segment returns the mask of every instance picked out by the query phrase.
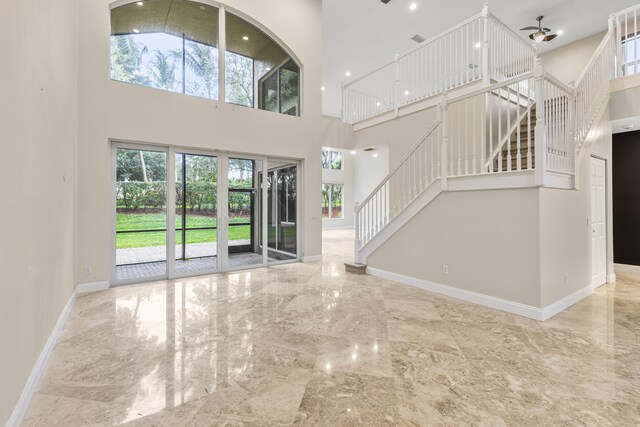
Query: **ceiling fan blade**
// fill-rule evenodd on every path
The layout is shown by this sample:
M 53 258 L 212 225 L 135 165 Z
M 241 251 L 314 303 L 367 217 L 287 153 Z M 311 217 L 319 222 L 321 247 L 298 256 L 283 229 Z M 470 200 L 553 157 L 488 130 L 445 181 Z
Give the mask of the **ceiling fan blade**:
M 527 26 L 529 27 L 525 27 L 520 29 L 522 31 L 533 30 L 537 30 L 540 28 L 533 26 Z
M 550 32 L 551 30 L 551 29 L 544 27 L 542 27 L 542 30 L 546 32 Z
M 530 34 L 529 37 L 530 39 L 535 41 L 535 34 Z
M 552 40 L 556 38 L 557 36 L 557 34 L 553 34 L 545 36 L 544 41 L 547 42 Z

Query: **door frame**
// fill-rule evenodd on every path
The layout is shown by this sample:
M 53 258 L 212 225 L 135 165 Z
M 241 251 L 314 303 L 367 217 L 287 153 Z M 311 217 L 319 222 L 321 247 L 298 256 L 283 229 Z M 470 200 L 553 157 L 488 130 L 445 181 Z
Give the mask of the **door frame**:
M 108 268 L 109 274 L 109 287 L 114 287 L 159 280 L 164 280 L 169 277 L 170 259 L 170 252 L 175 254 L 175 248 L 170 250 L 169 244 L 174 234 L 169 232 L 169 208 L 170 194 L 169 190 L 170 174 L 175 175 L 175 172 L 170 172 L 169 163 L 171 148 L 166 146 L 147 143 L 140 143 L 124 141 L 118 141 L 112 140 L 110 142 L 111 168 L 110 172 L 109 193 L 110 197 L 109 204 L 109 219 L 110 223 L 109 230 L 109 264 Z M 164 275 L 149 276 L 141 280 L 135 279 L 123 280 L 119 281 L 117 278 L 116 239 L 116 224 L 117 202 L 115 196 L 117 189 L 117 168 L 116 153 L 118 148 L 123 149 L 146 151 L 162 152 L 166 153 L 166 174 L 165 174 L 167 194 L 165 216 L 166 235 L 165 246 L 166 262 Z
M 291 159 L 284 157 L 273 157 L 224 151 L 164 145 L 151 143 L 142 143 L 111 139 L 110 144 L 111 162 L 109 188 L 109 247 L 109 287 L 123 286 L 160 280 L 167 280 L 245 270 L 298 262 L 302 262 L 302 246 L 304 229 L 301 222 L 303 204 L 300 196 L 303 192 L 303 162 L 298 159 Z M 262 263 L 246 266 L 230 267 L 228 249 L 228 162 L 229 158 L 262 161 L 262 171 L 269 171 L 269 161 L 286 161 L 296 165 L 297 177 L 296 225 L 297 241 L 295 259 L 269 262 L 268 249 L 263 248 Z M 119 281 L 117 277 L 116 254 L 116 215 L 117 203 L 115 198 L 117 169 L 116 152 L 118 148 L 148 151 L 163 152 L 167 154 L 166 169 L 166 193 L 166 269 L 164 275 Z M 175 253 L 175 224 L 175 215 L 176 198 L 174 185 L 176 181 L 175 166 L 175 157 L 178 153 L 183 154 L 216 157 L 217 161 L 217 228 L 216 232 L 217 246 L 217 264 L 215 268 L 188 273 L 176 273 Z M 256 198 L 256 220 L 262 223 L 260 229 L 263 242 L 268 242 L 268 208 L 267 173 L 262 173 L 261 192 Z
M 604 279 L 603 283 L 595 283 L 593 273 L 593 265 L 591 269 L 591 286 L 595 289 L 609 282 L 609 237 L 609 202 L 609 185 L 608 172 L 609 166 L 606 158 L 592 154 L 590 157 L 589 169 L 589 175 L 591 179 L 591 168 L 594 159 L 603 162 L 604 168 L 604 172 L 603 176 L 604 180 L 604 201 L 603 205 L 604 215 L 604 249 L 603 253 L 604 259 Z M 589 229 L 590 233 L 591 253 L 591 259 L 593 263 L 593 251 L 595 250 L 592 237 L 593 231 L 593 223 L 594 219 L 592 215 L 591 209 L 593 202 L 592 186 L 595 185 L 590 182 L 589 189 L 589 202 L 590 225 Z

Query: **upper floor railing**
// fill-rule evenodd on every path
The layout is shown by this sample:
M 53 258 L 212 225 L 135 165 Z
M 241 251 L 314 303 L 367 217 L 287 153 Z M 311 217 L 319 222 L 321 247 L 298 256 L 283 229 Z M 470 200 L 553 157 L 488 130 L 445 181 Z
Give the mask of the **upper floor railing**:
M 535 172 L 535 182 L 543 185 L 546 171 L 569 176 L 574 175 L 576 152 L 571 132 L 573 89 L 544 71 L 542 61 L 537 61 L 533 71 L 449 99 L 446 93 L 439 96 L 434 121 L 425 133 L 386 177 L 355 210 L 356 234 L 356 253 L 371 241 L 403 211 L 431 186 L 439 185 L 447 189 L 447 180 L 460 177 L 487 176 L 523 171 Z
M 521 38 L 498 19 L 489 13 L 486 5 L 482 12 L 464 21 L 452 28 L 429 39 L 407 52 L 395 56 L 394 60 L 375 70 L 353 80 L 343 87 L 343 121 L 352 124 L 392 111 L 396 114 L 401 107 L 473 82 L 483 80 L 489 85 L 492 81 L 501 81 L 532 71 L 535 57 L 535 48 Z
M 632 75 L 640 72 L 640 4 L 614 14 L 610 19 L 609 26 L 609 30 L 613 37 L 616 50 L 617 61 L 616 74 L 617 77 Z
M 451 30 L 428 41 L 412 51 L 428 53 L 433 49 L 450 49 L 440 53 L 445 60 L 438 70 L 444 74 L 427 71 L 428 76 L 446 76 L 435 80 L 422 76 L 413 80 L 418 99 L 402 101 L 411 102 L 429 96 L 438 95 L 430 105 L 437 110 L 437 118 L 428 131 L 363 203 L 356 206 L 356 256 L 358 260 L 362 249 L 428 188 L 441 183 L 441 189 L 448 188 L 447 181 L 458 177 L 491 175 L 524 171 L 535 171 L 535 185 L 547 185 L 551 178 L 568 188 L 572 181 L 575 187 L 576 158 L 608 96 L 610 81 L 614 78 L 640 73 L 640 5 L 611 16 L 608 31 L 575 84 L 567 85 L 545 71 L 542 59 L 532 57 L 530 47 L 485 10 Z M 458 33 L 485 35 L 481 66 L 469 74 L 462 73 L 455 48 Z M 395 82 L 395 90 L 386 90 L 389 97 L 384 110 L 346 110 L 353 115 L 352 123 L 403 105 L 398 96 L 401 77 L 412 76 L 405 70 L 399 72 L 401 61 L 397 57 L 395 62 L 385 69 L 388 74 L 380 83 Z M 364 84 L 383 75 L 379 70 L 345 86 L 345 102 L 361 98 L 366 92 Z M 481 87 L 452 98 L 449 89 L 480 79 L 484 80 Z M 423 59 L 416 59 L 413 64 L 423 75 L 423 64 L 432 65 L 428 55 Z M 461 48 L 462 58 L 470 58 L 470 51 Z M 358 83 L 363 91 L 356 94 L 354 90 Z M 421 93 L 416 89 L 430 87 Z M 379 102 L 374 96 L 369 101 Z

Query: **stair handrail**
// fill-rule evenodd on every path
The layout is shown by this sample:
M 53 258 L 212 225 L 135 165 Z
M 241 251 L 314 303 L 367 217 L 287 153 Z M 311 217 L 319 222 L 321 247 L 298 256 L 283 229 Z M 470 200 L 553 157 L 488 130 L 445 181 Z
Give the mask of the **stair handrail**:
M 363 208 L 374 196 L 392 177 L 422 144 L 434 131 L 442 121 L 439 115 L 434 122 L 430 125 L 428 129 L 417 141 L 408 152 L 385 177 L 378 186 L 375 187 L 370 193 L 355 209 L 355 213 L 358 214 Z
M 610 39 L 613 35 L 613 30 L 610 29 L 606 34 L 590 58 L 585 67 L 579 76 L 575 83 L 576 88 L 583 84 L 585 78 L 587 74 L 593 67 L 599 56 L 601 55 Z
M 588 91 L 589 87 L 594 85 L 594 80 L 587 78 L 591 75 L 597 76 L 599 71 L 600 62 L 607 53 L 612 55 L 612 60 L 616 52 L 608 52 L 614 39 L 614 29 L 611 25 L 610 28 L 596 49 L 574 85 L 575 88 L 573 92 L 574 96 L 575 109 L 574 136 L 577 151 L 580 150 L 595 117 L 601 106 L 602 101 L 604 101 L 606 93 L 605 89 L 609 84 L 615 72 L 615 61 L 605 61 L 603 65 L 609 69 L 605 75 L 601 77 L 600 84 L 602 87 L 594 92 L 592 90 L 590 99 L 580 99 L 581 94 L 585 94 L 589 95 Z

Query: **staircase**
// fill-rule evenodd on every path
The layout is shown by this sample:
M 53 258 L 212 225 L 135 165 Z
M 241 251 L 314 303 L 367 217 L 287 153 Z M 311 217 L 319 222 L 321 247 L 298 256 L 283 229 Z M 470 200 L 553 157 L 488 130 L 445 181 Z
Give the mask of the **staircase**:
M 356 262 L 364 265 L 368 256 L 443 191 L 536 187 L 575 189 L 576 158 L 599 114 L 608 101 L 610 80 L 638 67 L 629 67 L 627 43 L 635 34 L 629 35 L 628 28 L 637 28 L 640 5 L 610 16 L 608 31 L 574 86 L 569 86 L 548 73 L 532 46 L 490 14 L 486 5 L 481 13 L 430 39 L 378 69 L 352 81 L 343 88 L 343 120 L 359 128 L 370 126 L 427 108 L 435 108 L 436 118 L 424 134 L 387 176 L 355 210 Z M 480 38 L 481 43 L 469 43 Z
M 535 169 L 535 128 L 536 106 L 534 103 L 530 110 L 530 114 L 526 114 L 521 120 L 518 129 L 510 135 L 509 143 L 504 146 L 501 151 L 499 156 L 494 160 L 493 171 L 520 170 L 526 170 Z

